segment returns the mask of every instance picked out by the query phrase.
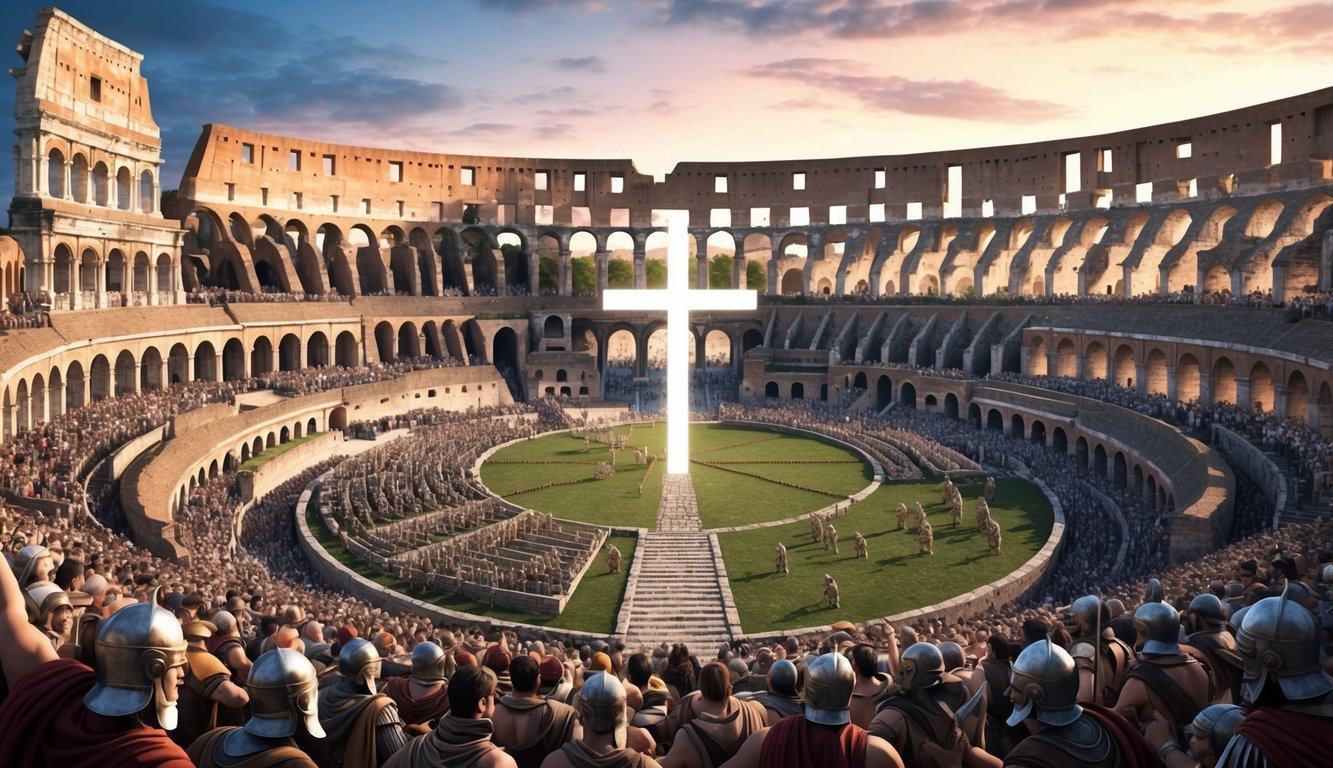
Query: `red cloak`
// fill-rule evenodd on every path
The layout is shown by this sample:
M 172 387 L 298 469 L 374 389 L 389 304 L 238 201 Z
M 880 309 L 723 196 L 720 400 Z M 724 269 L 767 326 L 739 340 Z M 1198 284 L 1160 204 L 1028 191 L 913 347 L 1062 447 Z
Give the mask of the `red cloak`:
M 1272 766 L 1305 766 L 1326 765 L 1333 750 L 1333 728 L 1329 724 L 1329 718 L 1271 708 L 1259 708 L 1250 713 L 1236 728 L 1235 733 L 1243 735 L 1259 749 Z
M 62 768 L 137 768 L 146 766 L 164 768 L 194 768 L 184 751 L 170 740 L 165 731 L 141 725 L 127 727 L 125 718 L 109 718 L 87 710 L 82 699 L 97 680 L 94 671 L 80 662 L 68 658 L 45 662 L 24 675 L 0 707 L 0 764 L 31 766 L 58 766 Z
M 869 737 L 865 730 L 852 723 L 839 727 L 814 725 L 800 715 L 782 719 L 768 730 L 761 748 L 760 765 L 770 768 L 821 766 L 825 768 L 864 768 Z

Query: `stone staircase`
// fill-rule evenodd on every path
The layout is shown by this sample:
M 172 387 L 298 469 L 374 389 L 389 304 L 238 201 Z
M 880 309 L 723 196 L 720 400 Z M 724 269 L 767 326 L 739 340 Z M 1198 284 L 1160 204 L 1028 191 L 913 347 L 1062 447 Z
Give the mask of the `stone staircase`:
M 683 533 L 653 532 L 641 537 L 635 556 L 636 575 L 631 592 L 627 597 L 630 603 L 625 633 L 627 647 L 635 648 L 642 644 L 650 647 L 663 642 L 685 642 L 696 652 L 710 656 L 718 643 L 731 641 L 736 611 L 724 573 L 719 572 L 720 557 L 713 534 L 699 532 Z
M 702 528 L 698 514 L 697 501 L 691 479 L 689 475 L 664 475 L 662 492 L 657 519 L 657 531 L 662 532 L 697 532 Z

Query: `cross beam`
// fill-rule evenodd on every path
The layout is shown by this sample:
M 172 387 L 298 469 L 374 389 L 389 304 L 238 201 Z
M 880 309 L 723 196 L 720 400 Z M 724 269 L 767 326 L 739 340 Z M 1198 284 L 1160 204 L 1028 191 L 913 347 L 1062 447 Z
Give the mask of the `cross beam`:
M 689 290 L 688 285 L 688 211 L 667 211 L 668 250 L 667 255 L 668 284 L 666 290 L 606 290 L 603 297 L 603 308 L 607 310 L 667 310 L 667 473 L 677 475 L 689 473 L 688 431 L 690 406 L 689 389 L 689 312 L 694 311 L 723 310 L 754 310 L 757 305 L 756 292 L 751 290 Z

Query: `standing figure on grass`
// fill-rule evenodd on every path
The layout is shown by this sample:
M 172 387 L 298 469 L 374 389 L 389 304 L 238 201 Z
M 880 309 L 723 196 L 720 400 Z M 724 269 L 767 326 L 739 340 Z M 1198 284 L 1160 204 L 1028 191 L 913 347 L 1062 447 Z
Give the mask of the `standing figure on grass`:
M 608 573 L 620 573 L 622 556 L 618 548 L 613 543 L 609 549 L 607 559 Z
M 985 500 L 989 502 L 994 500 L 996 489 L 996 484 L 993 476 L 987 478 L 983 494 Z
M 985 531 L 987 527 L 987 523 L 991 518 L 988 504 L 984 498 L 977 501 L 976 513 L 977 527 L 979 531 Z
M 897 530 L 901 530 L 905 527 L 908 511 L 906 504 L 900 501 L 897 507 L 896 514 Z
M 956 489 L 951 478 L 947 477 L 941 485 L 941 504 L 948 504 L 952 499 Z
M 824 536 L 822 521 L 818 513 L 812 513 L 810 519 L 810 532 L 814 543 L 821 543 Z
M 957 527 L 960 523 L 962 518 L 963 502 L 960 494 L 954 497 L 951 507 L 951 518 L 953 527 Z
M 919 555 L 933 554 L 933 530 L 931 525 L 928 520 L 923 519 L 918 530 Z
M 824 574 L 824 581 L 823 594 L 828 608 L 840 608 L 839 589 L 835 579 L 829 574 Z
M 855 534 L 855 543 L 856 559 L 868 559 L 867 543 L 865 538 L 858 530 Z
M 988 547 L 991 553 L 997 555 L 1001 554 L 1001 530 L 998 522 L 993 519 L 988 519 L 987 534 Z
M 915 509 L 915 527 L 919 532 L 923 525 L 928 525 L 927 516 L 920 502 L 916 502 Z
M 838 534 L 835 527 L 830 523 L 825 529 L 825 550 L 831 549 L 834 554 L 839 554 L 838 539 Z
M 787 551 L 785 545 L 780 542 L 776 545 L 775 554 L 775 573 L 780 573 L 784 574 L 789 573 L 788 564 Z

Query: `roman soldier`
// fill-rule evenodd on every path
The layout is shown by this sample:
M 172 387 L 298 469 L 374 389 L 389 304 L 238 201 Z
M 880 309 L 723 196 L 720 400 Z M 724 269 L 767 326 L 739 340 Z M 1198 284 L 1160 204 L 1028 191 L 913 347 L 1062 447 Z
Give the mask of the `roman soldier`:
M 1178 642 L 1180 627 L 1179 614 L 1169 603 L 1151 600 L 1140 606 L 1133 617 L 1141 647 L 1138 660 L 1128 668 L 1115 710 L 1144 725 L 1158 715 L 1166 717 L 1178 733 L 1205 707 L 1212 702 L 1213 682 L 1206 668 L 1193 657 L 1183 652 Z
M 737 695 L 742 700 L 754 700 L 763 705 L 766 711 L 766 724 L 771 726 L 783 718 L 802 713 L 804 708 L 804 702 L 799 689 L 799 672 L 792 661 L 785 659 L 778 659 L 770 665 L 767 676 L 767 691 Z
M 1204 593 L 1195 597 L 1191 602 L 1185 617 L 1188 645 L 1181 647 L 1207 664 L 1216 678 L 1218 699 L 1223 703 L 1234 703 L 1240 700 L 1240 686 L 1243 668 L 1243 662 L 1236 648 L 1235 638 L 1226 628 L 1226 612 L 1219 597 L 1209 593 Z
M 1068 651 L 1075 660 L 1078 671 L 1078 702 L 1083 703 L 1093 702 L 1105 706 L 1113 706 L 1118 698 L 1125 673 L 1134 657 L 1133 650 L 1109 632 L 1110 612 L 1106 604 L 1096 595 L 1086 595 L 1074 601 L 1070 607 L 1071 629 L 1076 638 Z
M 171 738 L 187 749 L 199 737 L 217 727 L 219 706 L 235 711 L 243 709 L 248 702 L 248 696 L 244 690 L 231 681 L 231 673 L 221 660 L 207 650 L 205 643 L 217 628 L 211 622 L 191 621 L 185 624 L 183 632 L 187 642 L 186 657 L 188 662 L 179 702 L 180 721 Z
M 377 692 L 376 683 L 382 663 L 379 653 L 370 642 L 358 637 L 351 640 L 341 648 L 338 659 L 340 678 L 336 684 L 320 691 L 318 706 L 321 725 L 327 736 L 322 740 L 302 745 L 320 765 L 330 768 L 375 768 L 382 765 L 405 744 L 406 739 L 396 705 L 388 696 Z
M 787 551 L 785 545 L 779 541 L 775 549 L 775 573 L 789 573 Z
M 383 687 L 383 692 L 395 702 L 406 732 L 419 735 L 430 732 L 430 722 L 439 718 L 449 710 L 449 701 L 445 684 L 447 655 L 440 646 L 432 642 L 425 641 L 415 644 L 411 654 L 411 670 L 409 676 L 388 678 Z
M 587 679 L 578 694 L 578 710 L 583 729 L 583 739 L 565 742 L 559 750 L 550 754 L 542 763 L 543 768 L 653 768 L 659 764 L 651 758 L 626 746 L 629 722 L 625 688 L 619 680 L 608 672 L 597 672 Z
M 265 653 L 252 665 L 245 687 L 249 700 L 251 716 L 244 726 L 218 728 L 199 737 L 188 749 L 188 754 L 199 768 L 314 768 L 315 764 L 296 744 L 295 738 L 323 739 L 324 734 L 317 712 L 318 682 L 316 668 L 303 654 L 289 649 L 276 649 Z
M 895 679 L 900 693 L 881 701 L 867 731 L 889 742 L 908 763 L 918 765 L 940 760 L 940 756 L 956 754 L 960 757 L 971 749 L 967 736 L 955 721 L 953 709 L 965 700 L 966 695 L 959 678 L 946 670 L 941 650 L 930 643 L 918 642 L 903 651 L 899 661 L 899 672 Z M 955 691 L 947 690 L 947 686 L 955 686 Z
M 494 731 L 491 739 L 513 757 L 519 768 L 537 768 L 548 754 L 558 749 L 572 738 L 577 720 L 575 710 L 569 705 L 547 699 L 538 692 L 539 680 L 539 664 L 527 654 L 514 657 L 508 669 L 514 691 L 499 697 L 493 715 Z

